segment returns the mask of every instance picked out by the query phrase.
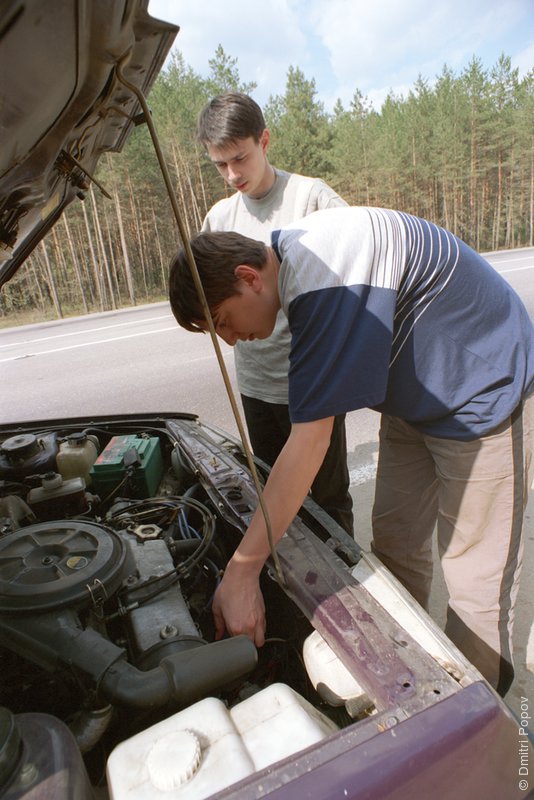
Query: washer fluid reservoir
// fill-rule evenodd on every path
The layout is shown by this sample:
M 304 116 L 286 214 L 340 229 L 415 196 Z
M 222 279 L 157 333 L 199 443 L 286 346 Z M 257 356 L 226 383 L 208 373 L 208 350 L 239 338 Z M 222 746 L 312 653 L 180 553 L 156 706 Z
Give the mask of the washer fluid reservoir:
M 67 437 L 67 439 L 60 444 L 59 451 L 56 457 L 57 469 L 64 480 L 69 480 L 72 478 L 84 478 L 87 487 L 91 482 L 90 470 L 96 460 L 98 453 L 98 441 L 97 437 L 81 433 L 73 433 Z

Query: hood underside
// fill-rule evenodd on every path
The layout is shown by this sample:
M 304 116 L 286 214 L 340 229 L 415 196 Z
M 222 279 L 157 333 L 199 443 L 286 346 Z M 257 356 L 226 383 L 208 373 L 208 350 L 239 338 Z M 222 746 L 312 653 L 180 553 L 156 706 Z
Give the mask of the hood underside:
M 117 68 L 120 64 L 125 79 L 147 95 L 163 64 L 178 31 L 176 26 L 153 19 L 147 12 L 148 0 L 47 0 L 8 0 L 1 3 L 0 26 L 0 256 L 0 286 L 9 280 L 68 205 L 76 197 L 83 197 L 102 154 L 109 151 L 120 151 L 133 127 L 140 120 L 138 99 L 118 80 Z

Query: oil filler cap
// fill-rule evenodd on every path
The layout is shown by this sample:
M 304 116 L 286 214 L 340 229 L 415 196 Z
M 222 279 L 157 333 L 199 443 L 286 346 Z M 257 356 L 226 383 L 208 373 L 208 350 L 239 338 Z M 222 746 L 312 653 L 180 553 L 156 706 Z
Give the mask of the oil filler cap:
M 201 749 L 199 739 L 195 733 L 187 729 L 169 733 L 156 740 L 147 756 L 147 767 L 150 779 L 154 787 L 161 791 L 170 791 L 183 785 L 193 778 L 199 768 L 201 760 Z

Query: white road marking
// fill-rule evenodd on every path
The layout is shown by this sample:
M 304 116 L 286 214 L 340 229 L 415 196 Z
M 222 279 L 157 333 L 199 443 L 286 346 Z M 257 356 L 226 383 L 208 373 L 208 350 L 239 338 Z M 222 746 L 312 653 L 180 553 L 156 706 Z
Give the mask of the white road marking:
M 112 342 L 160 333 L 178 329 L 176 325 L 170 327 L 152 331 L 144 331 L 123 336 L 71 345 L 63 346 L 65 347 L 51 349 L 33 353 L 27 353 L 2 359 L 0 359 L 0 363 L 38 356 L 91 346 L 95 346 Z
M 498 270 L 500 274 L 510 273 L 511 272 L 522 271 L 532 269 L 532 266 L 528 266 L 524 267 L 520 267 L 502 270 Z
M 131 320 L 127 322 L 112 324 L 94 328 L 55 334 L 50 336 L 24 340 L 0 345 L 0 348 L 4 348 L 11 347 L 22 344 L 30 344 L 57 339 L 63 337 L 83 335 L 90 333 L 136 324 L 137 325 L 148 322 L 159 321 L 157 320 L 172 318 L 172 315 L 168 314 L 162 316 L 140 320 Z

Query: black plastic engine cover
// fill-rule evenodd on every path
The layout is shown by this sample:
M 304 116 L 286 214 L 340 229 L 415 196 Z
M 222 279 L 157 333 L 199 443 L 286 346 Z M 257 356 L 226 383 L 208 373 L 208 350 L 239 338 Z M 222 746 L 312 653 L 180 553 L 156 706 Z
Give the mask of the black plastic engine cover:
M 45 522 L 26 527 L 0 539 L 0 613 L 34 614 L 64 607 L 82 607 L 101 602 L 109 597 L 118 589 L 126 571 L 126 549 L 120 537 L 114 532 L 95 523 L 79 519 Z

